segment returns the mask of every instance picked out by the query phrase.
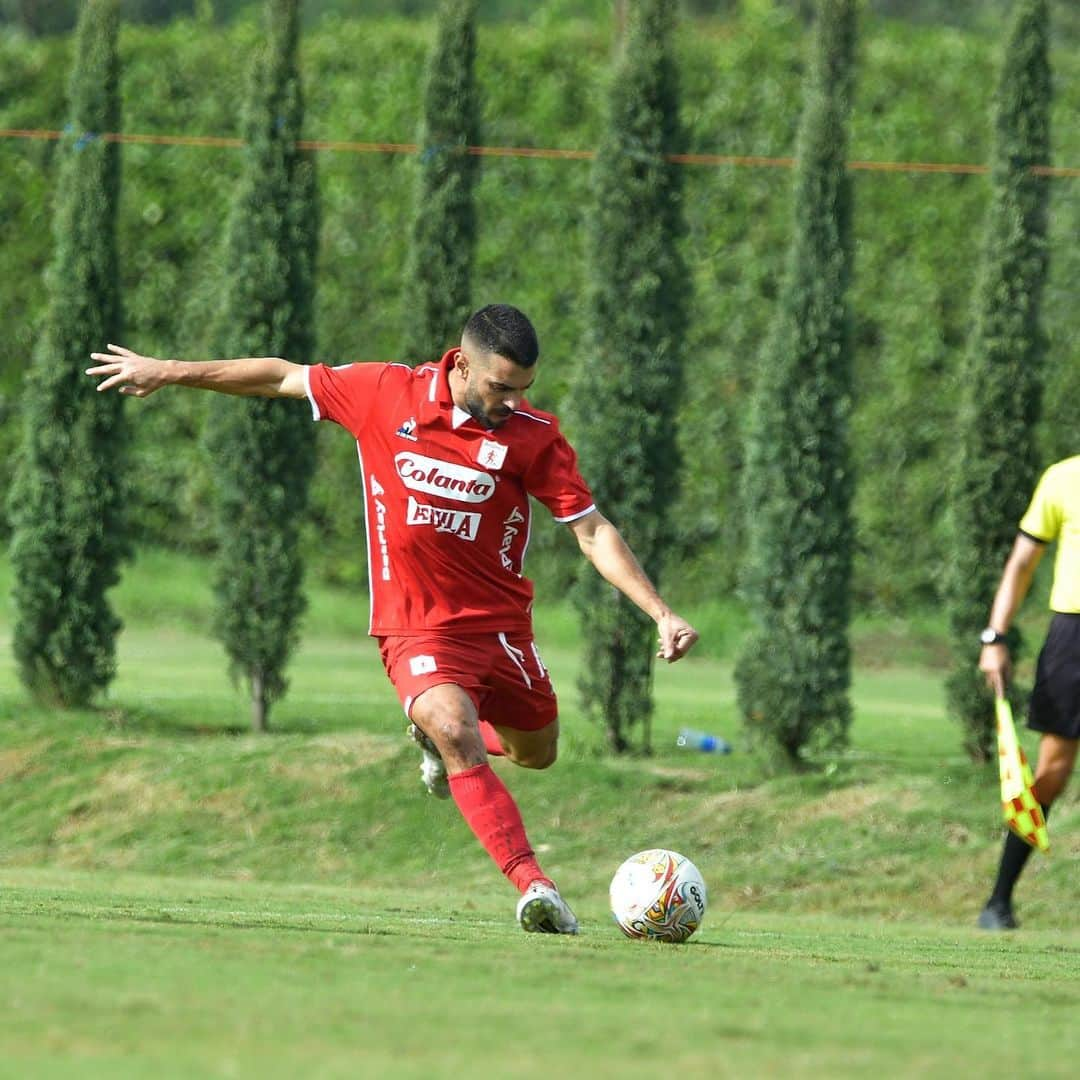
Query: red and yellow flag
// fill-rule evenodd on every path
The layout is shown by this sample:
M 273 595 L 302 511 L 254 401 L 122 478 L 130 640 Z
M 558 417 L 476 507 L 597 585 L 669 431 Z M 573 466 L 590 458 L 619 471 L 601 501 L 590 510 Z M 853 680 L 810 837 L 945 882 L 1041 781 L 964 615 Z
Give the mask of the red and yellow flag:
M 1044 852 L 1049 850 L 1048 830 L 1041 807 L 1033 793 L 1033 775 L 1023 750 L 1017 739 L 1011 706 L 1007 700 L 999 697 L 996 701 L 997 733 L 1002 810 L 1006 826 L 1028 844 Z

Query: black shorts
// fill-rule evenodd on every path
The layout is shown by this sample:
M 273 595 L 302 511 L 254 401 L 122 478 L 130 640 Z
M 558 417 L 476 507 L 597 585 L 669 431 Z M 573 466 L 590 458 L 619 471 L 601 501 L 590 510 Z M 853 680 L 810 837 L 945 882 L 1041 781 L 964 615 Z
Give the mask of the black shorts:
M 1036 677 L 1030 702 L 1028 727 L 1037 731 L 1074 739 L 1080 738 L 1080 614 L 1055 613 L 1037 662 Z

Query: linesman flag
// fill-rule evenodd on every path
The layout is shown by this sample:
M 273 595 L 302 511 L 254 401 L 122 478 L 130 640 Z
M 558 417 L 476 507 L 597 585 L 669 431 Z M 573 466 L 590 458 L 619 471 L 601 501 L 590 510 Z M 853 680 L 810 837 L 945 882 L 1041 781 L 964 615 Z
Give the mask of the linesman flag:
M 1024 841 L 1044 852 L 1049 850 L 1048 830 L 1041 807 L 1033 793 L 1033 775 L 1023 750 L 1018 743 L 1011 706 L 1005 698 L 998 697 L 996 701 L 997 733 L 1002 810 L 1006 826 Z

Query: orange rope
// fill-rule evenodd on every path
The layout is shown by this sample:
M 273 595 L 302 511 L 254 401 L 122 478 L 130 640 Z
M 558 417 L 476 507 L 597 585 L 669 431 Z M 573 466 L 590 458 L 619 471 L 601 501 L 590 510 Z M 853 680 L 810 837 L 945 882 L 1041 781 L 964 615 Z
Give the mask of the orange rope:
M 855 171 L 986 175 L 990 170 L 987 165 L 958 163 L 864 161 L 848 161 L 848 168 Z M 104 141 L 116 143 L 228 148 L 242 148 L 244 140 L 232 137 L 185 135 L 162 135 L 127 133 L 104 133 Z M 779 157 L 697 154 L 669 154 L 667 159 L 676 164 L 717 167 L 792 168 L 798 161 L 793 157 Z M 596 157 L 596 151 L 529 147 L 468 146 L 465 151 L 472 156 L 532 158 L 564 160 L 590 160 Z M 412 154 L 420 152 L 421 147 L 414 143 L 359 142 L 324 140 L 299 140 L 297 144 L 301 149 L 332 152 L 359 153 Z M 0 129 L 0 138 L 58 140 L 62 131 L 39 129 Z M 1058 178 L 1080 178 L 1080 168 L 1037 165 L 1030 168 L 1034 175 Z

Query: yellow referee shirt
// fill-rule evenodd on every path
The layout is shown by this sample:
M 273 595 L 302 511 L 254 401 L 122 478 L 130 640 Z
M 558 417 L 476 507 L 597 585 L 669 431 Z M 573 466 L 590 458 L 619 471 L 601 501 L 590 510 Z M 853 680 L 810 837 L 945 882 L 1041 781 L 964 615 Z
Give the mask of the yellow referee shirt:
M 1035 540 L 1046 542 L 1058 541 L 1053 583 L 1049 606 L 1055 612 L 1080 613 L 1080 456 L 1075 456 L 1051 465 L 1041 477 L 1029 506 L 1020 523 L 1020 530 Z

